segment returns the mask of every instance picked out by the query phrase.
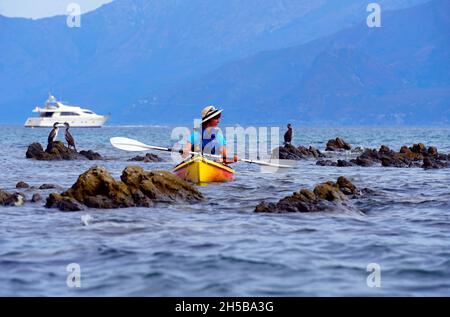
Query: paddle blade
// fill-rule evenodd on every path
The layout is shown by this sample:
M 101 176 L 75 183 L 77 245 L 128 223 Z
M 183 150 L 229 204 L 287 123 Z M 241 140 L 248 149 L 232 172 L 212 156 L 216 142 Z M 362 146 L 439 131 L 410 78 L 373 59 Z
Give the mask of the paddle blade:
M 271 159 L 268 164 L 262 165 L 260 166 L 262 174 L 263 173 L 281 173 L 289 171 L 292 168 L 296 167 L 297 163 L 297 162 L 290 160 L 281 160 Z
M 120 149 L 120 150 L 136 152 L 141 151 L 146 151 L 152 148 L 149 147 L 149 146 L 136 140 L 131 139 L 123 137 L 114 137 L 110 139 L 110 143 L 116 148 Z

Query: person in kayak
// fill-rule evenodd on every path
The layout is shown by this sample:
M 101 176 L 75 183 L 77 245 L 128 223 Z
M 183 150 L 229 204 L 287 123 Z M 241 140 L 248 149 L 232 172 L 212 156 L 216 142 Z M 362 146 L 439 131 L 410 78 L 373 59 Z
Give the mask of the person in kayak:
M 234 155 L 233 160 L 227 158 L 226 140 L 223 135 L 223 134 L 218 126 L 220 122 L 221 114 L 224 111 L 218 109 L 213 106 L 207 106 L 201 111 L 202 121 L 201 132 L 198 128 L 190 135 L 189 139 L 184 148 L 184 157 L 188 157 L 190 151 L 222 156 L 222 162 L 225 164 L 231 164 L 238 161 L 237 155 Z

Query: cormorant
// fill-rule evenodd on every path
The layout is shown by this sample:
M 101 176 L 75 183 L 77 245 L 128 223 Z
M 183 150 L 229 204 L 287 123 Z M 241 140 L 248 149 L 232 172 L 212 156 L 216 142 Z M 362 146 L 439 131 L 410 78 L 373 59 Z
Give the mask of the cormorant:
M 73 147 L 73 148 L 76 152 L 75 141 L 73 137 L 69 131 L 70 126 L 69 123 L 65 122 L 64 125 L 66 129 L 65 132 L 65 138 L 68 144 L 68 148 Z
M 285 146 L 287 144 L 291 144 L 292 140 L 293 132 L 292 126 L 293 125 L 289 124 L 287 126 L 288 129 L 284 135 L 284 142 Z
M 53 128 L 48 136 L 48 144 L 50 144 L 56 140 L 58 134 L 59 126 L 58 128 L 59 122 L 55 122 L 53 125 Z

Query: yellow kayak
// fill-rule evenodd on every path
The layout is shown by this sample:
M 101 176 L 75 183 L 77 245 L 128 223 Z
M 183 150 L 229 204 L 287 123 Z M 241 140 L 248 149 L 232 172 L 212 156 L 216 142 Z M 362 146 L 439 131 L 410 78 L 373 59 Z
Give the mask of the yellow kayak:
M 233 180 L 234 178 L 235 171 L 226 165 L 212 161 L 200 156 L 196 156 L 184 162 L 174 168 L 173 173 L 174 173 L 181 178 L 187 181 L 198 184 L 201 183 L 220 182 L 224 182 Z

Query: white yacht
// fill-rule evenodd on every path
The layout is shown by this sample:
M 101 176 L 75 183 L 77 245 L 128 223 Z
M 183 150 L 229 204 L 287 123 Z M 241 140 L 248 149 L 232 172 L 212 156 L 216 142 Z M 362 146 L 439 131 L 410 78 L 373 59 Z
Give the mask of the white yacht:
M 81 108 L 77 106 L 72 106 L 66 105 L 59 101 L 58 102 L 54 96 L 50 95 L 43 108 L 37 107 L 32 111 L 39 114 L 39 116 L 28 118 L 25 123 L 25 127 L 53 127 L 53 124 L 57 122 L 62 123 L 66 122 L 70 124 L 71 127 L 101 127 L 108 120 L 108 116 L 99 115 L 90 110 Z

